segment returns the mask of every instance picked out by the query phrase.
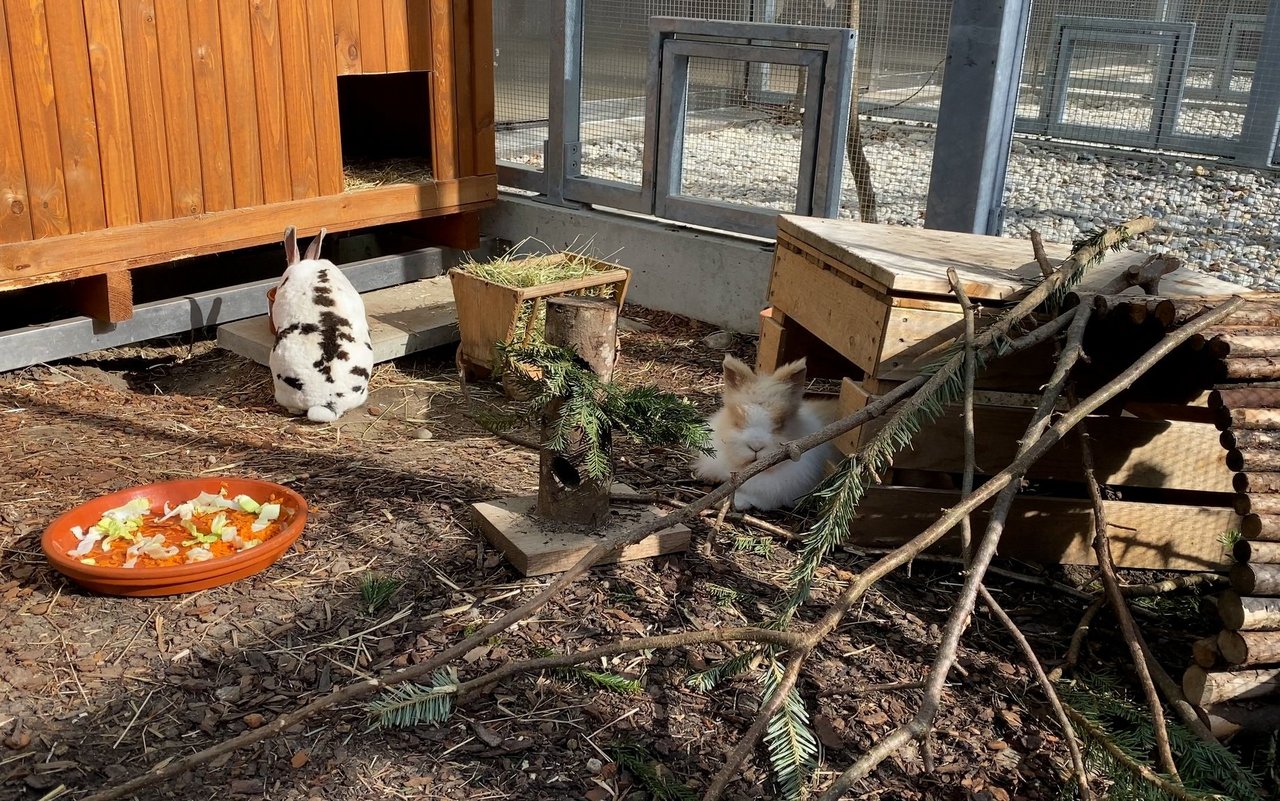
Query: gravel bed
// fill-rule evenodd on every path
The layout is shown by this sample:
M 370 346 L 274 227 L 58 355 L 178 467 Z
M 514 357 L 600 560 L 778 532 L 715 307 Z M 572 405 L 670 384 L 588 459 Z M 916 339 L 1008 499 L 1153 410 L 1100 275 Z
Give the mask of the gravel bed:
M 1147 247 L 1177 254 L 1193 267 L 1223 279 L 1259 289 L 1280 291 L 1280 236 L 1273 225 L 1280 208 L 1280 173 L 1181 162 L 1174 157 L 1131 157 L 1124 154 L 1068 149 L 1019 139 L 1013 143 L 1007 180 L 1005 235 L 1023 237 L 1035 227 L 1050 241 L 1069 242 L 1095 227 L 1148 213 L 1162 222 L 1160 230 L 1144 239 Z M 701 132 L 686 137 L 684 194 L 791 211 L 800 150 L 799 127 L 765 121 Z M 881 222 L 898 225 L 922 226 L 935 134 L 923 126 L 866 126 L 868 156 L 872 164 Z M 627 182 L 639 182 L 640 142 L 608 139 L 583 145 L 584 171 L 591 176 Z M 841 216 L 855 216 L 857 204 L 851 181 L 846 176 Z

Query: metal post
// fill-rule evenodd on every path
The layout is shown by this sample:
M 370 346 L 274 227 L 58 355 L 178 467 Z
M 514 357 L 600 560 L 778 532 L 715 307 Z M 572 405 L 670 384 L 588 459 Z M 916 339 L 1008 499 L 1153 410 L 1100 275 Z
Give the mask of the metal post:
M 998 235 L 1001 229 L 1004 183 L 1014 124 L 1031 0 L 955 0 L 952 9 L 948 46 L 925 221 L 926 228 Z
M 1280 120 L 1280 67 L 1280 0 L 1271 0 L 1268 5 L 1258 57 L 1255 66 L 1250 94 L 1243 124 L 1237 161 L 1247 166 L 1262 168 L 1269 167 L 1274 160 Z
M 580 128 L 583 22 L 583 0 L 561 0 L 553 4 L 555 13 L 551 34 L 551 65 L 548 106 L 548 138 L 544 144 L 544 171 L 547 183 L 546 200 L 561 205 L 574 205 L 564 199 L 565 177 L 581 175 L 580 144 Z

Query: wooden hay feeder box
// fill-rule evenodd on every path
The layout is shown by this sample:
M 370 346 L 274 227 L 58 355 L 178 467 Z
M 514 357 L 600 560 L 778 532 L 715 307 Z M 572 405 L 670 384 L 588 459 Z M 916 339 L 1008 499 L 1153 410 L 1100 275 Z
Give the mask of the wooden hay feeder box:
M 769 294 L 772 307 L 762 314 L 758 367 L 767 370 L 805 354 L 825 354 L 824 373 L 842 378 L 841 416 L 853 413 L 946 355 L 948 346 L 963 333 L 963 313 L 948 284 L 947 267 L 953 267 L 978 310 L 978 329 L 996 318 L 1000 308 L 1041 277 L 1026 241 L 956 233 L 782 216 Z M 1117 564 L 1128 567 L 1191 570 L 1219 569 L 1229 562 L 1217 537 L 1240 526 L 1241 517 L 1231 506 L 1232 479 L 1202 397 L 1196 404 L 1133 410 L 1089 420 L 1099 481 L 1123 490 L 1123 498 L 1105 501 Z M 871 488 L 860 505 L 854 540 L 862 545 L 895 547 L 924 529 L 959 499 L 955 481 L 964 468 L 961 416 L 953 406 L 915 435 L 913 445 L 897 453 L 884 484 Z M 1070 437 L 1033 465 L 1027 477 L 1055 488 L 1055 494 L 1027 494 L 1017 499 L 1001 544 L 1001 555 L 1052 563 L 1092 563 L 1092 506 L 1075 488 L 1081 480 L 1079 447 Z M 978 376 L 976 403 L 977 474 L 987 477 L 1013 460 L 1016 447 L 1054 362 L 1052 342 L 995 362 Z M 1163 276 L 1159 292 L 1167 298 L 1218 296 L 1241 291 L 1239 287 L 1184 269 Z M 1114 253 L 1088 274 L 1080 289 L 1102 286 L 1145 256 L 1135 252 Z M 838 438 L 837 444 L 846 455 L 856 453 L 885 422 L 879 419 Z M 1046 247 L 1055 264 L 1068 255 L 1064 246 Z M 986 507 L 978 512 L 976 526 L 981 531 Z
M 630 270 L 607 262 L 583 258 L 584 273 L 580 276 L 527 287 L 512 286 L 477 276 L 462 268 L 453 269 L 449 272 L 454 294 L 461 342 L 458 351 L 459 367 L 468 378 L 487 376 L 493 371 L 495 348 L 499 343 L 519 341 L 525 344 L 541 339 L 545 298 L 566 295 L 607 295 L 621 310 L 631 278 Z M 513 273 L 523 266 L 535 270 L 566 259 L 565 253 L 525 257 L 509 263 Z
M 473 248 L 478 242 L 478 211 L 496 200 L 491 3 L 478 0 L 193 0 L 181 2 L 8 3 L 0 28 L 0 291 L 74 279 L 70 294 L 84 313 L 112 323 L 132 316 L 132 269 L 207 254 L 279 242 L 287 225 L 308 237 L 324 226 L 333 232 L 426 218 L 427 237 L 442 245 Z

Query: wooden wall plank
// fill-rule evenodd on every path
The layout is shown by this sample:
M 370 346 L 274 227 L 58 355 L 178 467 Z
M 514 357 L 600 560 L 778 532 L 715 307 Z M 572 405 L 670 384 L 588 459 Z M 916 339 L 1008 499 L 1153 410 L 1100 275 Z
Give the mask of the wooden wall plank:
M 384 41 L 386 54 L 386 63 L 385 68 L 387 72 L 401 72 L 410 70 L 409 33 L 407 4 L 413 0 L 383 0 Z
M 470 3 L 473 17 L 471 28 L 472 85 L 470 93 L 473 105 L 473 130 L 470 135 L 475 147 L 472 175 L 496 174 L 495 108 L 493 21 L 493 2 L 481 2 Z
M 406 6 L 407 34 L 411 70 L 424 71 L 432 69 L 432 43 L 431 0 L 404 0 Z
M 362 62 L 362 52 L 360 38 L 360 20 L 358 0 L 333 0 L 331 4 L 334 22 L 335 55 L 339 74 L 359 74 L 363 71 Z
M 358 0 L 359 26 L 359 38 L 362 70 L 365 74 L 386 72 L 387 68 L 385 39 L 386 35 L 382 0 Z
M 165 114 L 162 96 L 159 48 L 156 31 L 154 2 L 150 0 L 120 0 L 120 10 L 124 45 L 126 72 L 138 189 L 140 217 L 145 222 L 172 218 L 172 208 Z
M 155 0 L 156 26 L 159 47 L 162 97 L 165 116 L 171 187 L 174 216 L 188 216 L 204 212 L 200 151 L 187 0 Z
M 310 70 L 312 44 L 309 37 L 305 0 L 278 0 L 281 59 L 283 68 L 286 126 L 293 197 L 299 199 L 318 196 L 318 184 L 315 120 Z
M 13 289 L 120 269 L 280 241 L 281 232 L 290 224 L 309 231 L 325 225 L 332 232 L 481 209 L 491 205 L 497 196 L 496 178 L 489 176 L 426 184 L 401 184 L 246 209 L 236 209 L 186 218 L 82 233 L 78 235 L 0 245 L 0 289 Z
M 429 0 L 430 18 L 431 89 L 430 93 L 431 117 L 434 136 L 433 159 L 433 174 L 437 180 L 451 180 L 459 176 L 459 157 L 455 75 L 454 70 L 454 31 L 453 10 L 454 0 Z
M 310 46 L 310 69 L 316 145 L 316 162 L 320 194 L 327 195 L 343 191 L 344 184 L 337 88 L 337 67 L 335 50 L 314 44 L 325 42 L 335 34 L 332 6 L 326 2 L 309 2 L 306 7 Z
M 32 236 L 30 210 L 23 160 L 18 112 L 14 91 L 12 65 L 10 58 L 7 27 L 4 11 L 0 6 L 0 244 L 29 240 Z
M 225 87 L 221 33 L 218 3 L 206 1 L 189 5 L 189 22 L 198 138 L 200 149 L 201 175 L 205 211 L 220 211 L 235 206 L 227 101 Z
M 227 109 L 232 181 L 235 207 L 242 208 L 261 205 L 264 201 L 263 158 L 261 153 L 256 95 L 249 0 L 219 0 L 219 16 L 223 53 L 224 76 L 228 100 Z
M 477 3 L 470 0 L 452 0 L 454 78 L 453 83 L 453 101 L 455 106 L 456 138 L 458 153 L 457 175 L 476 175 L 475 163 L 476 153 L 475 133 L 474 82 L 472 52 L 472 39 L 473 35 L 471 10 Z
M 293 194 L 290 169 L 278 8 L 276 0 L 250 0 L 253 57 L 265 202 L 270 203 L 291 199 Z
M 106 226 L 105 199 L 90 69 L 85 17 L 82 0 L 45 0 L 48 25 L 49 44 L 70 228 L 74 232 L 99 229 Z
M 54 96 L 54 89 L 44 3 L 40 0 L 9 0 L 5 5 L 15 93 L 27 186 L 30 203 L 32 233 L 35 238 L 63 235 L 70 231 L 61 156 L 61 145 Z
M 119 4 L 114 0 L 84 0 L 83 5 L 87 37 L 100 162 L 102 171 L 106 221 L 109 226 L 131 225 L 140 221 L 138 178 L 136 168 L 123 36 Z

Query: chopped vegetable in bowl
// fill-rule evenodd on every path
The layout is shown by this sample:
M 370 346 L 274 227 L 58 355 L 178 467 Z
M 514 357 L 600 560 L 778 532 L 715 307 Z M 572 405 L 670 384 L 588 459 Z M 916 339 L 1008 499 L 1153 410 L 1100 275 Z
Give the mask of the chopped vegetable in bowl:
M 282 531 L 287 523 L 279 498 L 271 497 L 262 502 L 245 495 L 228 498 L 225 487 L 217 495 L 205 492 L 172 508 L 165 502 L 162 515 L 156 513 L 147 499 L 139 498 L 103 514 L 100 520 L 85 532 L 79 525 L 70 529 L 79 544 L 67 554 L 84 564 L 106 567 L 136 568 L 164 567 L 200 562 L 233 555 L 259 545 Z

